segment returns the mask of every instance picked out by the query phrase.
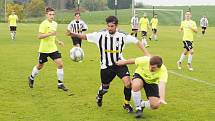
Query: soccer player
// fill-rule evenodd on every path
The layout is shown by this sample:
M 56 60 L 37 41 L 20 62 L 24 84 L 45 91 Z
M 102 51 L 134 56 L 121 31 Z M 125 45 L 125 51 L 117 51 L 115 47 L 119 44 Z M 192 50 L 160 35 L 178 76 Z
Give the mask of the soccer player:
M 202 28 L 202 34 L 204 35 L 206 31 L 206 29 L 208 25 L 208 20 L 206 16 L 203 16 L 200 21 L 200 25 Z
M 149 38 L 151 41 L 151 39 L 156 40 L 157 40 L 157 31 L 158 21 L 157 14 L 154 14 L 154 16 L 151 20 L 150 22 L 152 27 L 152 34 Z
M 147 15 L 145 12 L 144 15 L 140 20 L 139 23 L 141 34 L 142 32 L 142 42 L 146 48 L 149 47 L 149 46 L 146 39 L 148 28 L 149 30 L 149 21 L 147 17 Z
M 164 97 L 165 93 L 165 85 L 167 81 L 168 75 L 167 70 L 164 64 L 163 63 L 162 58 L 158 56 L 151 56 L 147 54 L 145 54 L 146 56 L 141 57 L 134 59 L 123 60 L 119 60 L 117 63 L 117 65 L 121 66 L 129 64 L 135 64 L 138 66 L 137 67 L 133 76 L 132 85 L 132 95 L 136 109 L 136 118 L 138 118 L 142 117 L 142 113 L 144 108 L 155 109 L 159 108 L 160 104 L 165 103 Z M 145 101 L 141 99 L 141 89 L 144 88 L 146 95 L 148 100 Z M 163 96 L 160 98 L 159 94 L 160 95 Z M 160 94 L 159 93 L 159 91 L 161 91 Z
M 185 14 L 185 20 L 181 22 L 181 25 L 179 31 L 182 32 L 183 32 L 183 39 L 184 49 L 177 63 L 178 67 L 178 69 L 181 69 L 182 68 L 181 65 L 184 58 L 188 53 L 188 62 L 187 60 L 188 65 L 188 69 L 191 71 L 193 71 L 192 65 L 191 64 L 194 50 L 193 49 L 193 39 L 194 33 L 197 33 L 197 29 L 196 22 L 192 20 L 191 19 L 192 15 L 190 11 L 187 11 Z
M 8 21 L 10 28 L 11 39 L 14 40 L 15 40 L 16 36 L 16 32 L 17 26 L 18 17 L 15 12 L 15 10 L 13 10 L 11 15 L 9 15 L 8 20 Z
M 131 19 L 131 25 L 132 31 L 131 35 L 135 35 L 135 37 L 137 37 L 138 27 L 138 19 L 137 15 L 134 15 Z
M 81 33 L 85 31 L 87 31 L 88 28 L 84 21 L 79 18 L 81 17 L 79 12 L 76 12 L 74 16 L 75 19 L 72 21 L 70 23 L 67 28 L 67 34 L 71 33 L 69 32 Z M 81 42 L 83 41 L 79 38 L 75 37 L 71 37 L 72 41 L 73 41 L 73 45 L 77 47 L 81 47 Z
M 72 31 L 71 36 L 76 37 L 78 37 L 89 42 L 95 43 L 98 47 L 100 51 L 101 67 L 100 73 L 101 81 L 101 85 L 98 91 L 96 99 L 97 103 L 97 104 L 100 108 L 102 105 L 102 101 L 103 97 L 108 91 L 110 84 L 115 77 L 116 76 L 118 76 L 124 83 L 124 94 L 125 98 L 123 107 L 129 112 L 133 112 L 133 109 L 129 103 L 131 98 L 131 83 L 130 74 L 127 66 L 117 66 L 116 63 L 119 60 L 123 59 L 123 55 L 122 52 L 125 45 L 125 44 L 132 43 L 136 44 L 142 51 L 146 51 L 142 43 L 138 41 L 135 37 L 126 34 L 118 30 L 118 19 L 114 16 L 110 16 L 106 18 L 107 27 L 104 30 L 97 32 L 86 34 L 78 34 L 73 32 Z
M 40 39 L 39 56 L 39 63 L 33 68 L 32 73 L 28 78 L 29 82 L 29 87 L 32 88 L 33 88 L 34 80 L 36 76 L 43 67 L 45 63 L 46 62 L 48 61 L 48 57 L 49 57 L 54 61 L 57 66 L 57 71 L 58 85 L 58 89 L 61 89 L 65 91 L 69 90 L 64 86 L 63 81 L 64 74 L 63 67 L 63 63 L 61 57 L 61 55 L 58 50 L 55 42 L 57 41 L 59 45 L 63 46 L 64 44 L 63 42 L 56 39 L 57 24 L 54 20 L 55 11 L 53 8 L 49 7 L 47 7 L 45 11 L 46 13 L 46 17 L 47 19 L 42 22 L 39 27 L 38 39 Z

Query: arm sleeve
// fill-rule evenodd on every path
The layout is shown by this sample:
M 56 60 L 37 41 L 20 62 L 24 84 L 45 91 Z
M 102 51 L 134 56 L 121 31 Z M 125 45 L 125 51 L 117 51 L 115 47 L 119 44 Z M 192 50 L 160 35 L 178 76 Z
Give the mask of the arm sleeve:
M 88 28 L 87 24 L 83 21 L 83 26 L 82 30 L 87 30 Z
M 135 45 L 138 41 L 138 39 L 133 36 L 129 35 L 126 35 L 125 39 L 125 43 L 135 43 Z
M 41 33 L 45 33 L 45 26 L 41 23 L 39 27 L 39 32 Z
M 67 29 L 67 30 L 72 31 L 71 24 L 72 23 L 68 24 Z
M 135 65 L 137 65 L 147 62 L 147 60 L 151 57 L 144 56 L 143 57 L 139 57 L 135 59 Z
M 98 43 L 101 36 L 101 33 L 97 32 L 93 32 L 93 33 L 86 34 L 87 40 L 88 42 L 97 43 Z

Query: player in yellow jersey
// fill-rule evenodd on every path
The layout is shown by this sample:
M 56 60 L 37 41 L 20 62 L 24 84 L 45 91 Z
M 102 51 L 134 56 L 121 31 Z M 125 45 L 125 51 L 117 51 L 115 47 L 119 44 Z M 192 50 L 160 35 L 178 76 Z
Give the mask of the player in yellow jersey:
M 159 108 L 160 104 L 166 104 L 165 99 L 165 89 L 168 77 L 167 69 L 163 63 L 162 58 L 158 56 L 151 56 L 146 49 L 145 54 L 146 56 L 141 57 L 134 59 L 123 60 L 119 60 L 116 64 L 120 66 L 128 64 L 136 64 L 137 68 L 133 77 L 132 84 L 132 95 L 136 108 L 136 118 L 140 118 L 142 115 L 143 108 L 155 109 Z M 148 101 L 142 101 L 141 96 L 141 89 L 144 88 Z
M 149 47 L 149 46 L 146 39 L 148 28 L 149 30 L 149 21 L 147 17 L 147 15 L 145 12 L 144 15 L 140 20 L 139 23 L 140 30 L 142 34 L 142 43 L 143 43 L 145 47 Z
M 11 15 L 10 16 L 9 14 L 8 21 L 10 28 L 10 30 L 11 34 L 10 32 L 11 36 L 11 39 L 14 40 L 15 40 L 16 36 L 16 32 L 17 26 L 18 16 L 16 15 L 14 10 L 13 10 Z
M 49 7 L 47 7 L 45 13 L 46 11 L 46 17 L 47 19 L 43 21 L 40 25 L 39 30 L 38 39 L 40 39 L 39 56 L 39 63 L 33 68 L 32 73 L 28 78 L 29 82 L 29 87 L 32 88 L 33 88 L 34 80 L 36 76 L 43 67 L 45 63 L 46 62 L 48 61 L 48 57 L 49 57 L 54 61 L 57 66 L 57 71 L 58 85 L 58 89 L 63 89 L 61 90 L 67 91 L 68 89 L 64 86 L 62 81 L 63 81 L 64 74 L 63 67 L 63 63 L 61 58 L 61 54 L 59 53 L 56 44 L 56 40 L 58 43 L 58 44 L 63 46 L 65 44 L 61 41 L 57 40 L 56 39 L 57 23 L 54 20 L 55 11 L 53 8 Z
M 197 29 L 196 22 L 192 20 L 191 19 L 192 15 L 190 11 L 187 11 L 185 14 L 185 20 L 181 22 L 181 25 L 179 31 L 182 32 L 183 32 L 183 39 L 184 49 L 177 63 L 178 67 L 178 69 L 181 69 L 182 68 L 181 65 L 184 58 L 188 53 L 188 62 L 187 60 L 188 65 L 188 69 L 191 71 L 193 71 L 192 65 L 191 65 L 193 53 L 194 52 L 193 47 L 193 39 L 194 33 L 197 33 Z
M 154 16 L 151 20 L 150 22 L 151 24 L 152 30 L 152 34 L 149 38 L 151 41 L 151 39 L 156 40 L 157 40 L 157 31 L 158 21 L 157 14 L 154 14 Z

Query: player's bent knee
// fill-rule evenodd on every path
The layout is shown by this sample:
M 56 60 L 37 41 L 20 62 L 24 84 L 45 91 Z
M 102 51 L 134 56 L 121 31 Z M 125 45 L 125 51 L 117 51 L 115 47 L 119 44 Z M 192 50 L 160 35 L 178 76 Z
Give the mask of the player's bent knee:
M 37 67 L 38 70 L 42 69 L 44 65 L 45 64 L 38 64 Z

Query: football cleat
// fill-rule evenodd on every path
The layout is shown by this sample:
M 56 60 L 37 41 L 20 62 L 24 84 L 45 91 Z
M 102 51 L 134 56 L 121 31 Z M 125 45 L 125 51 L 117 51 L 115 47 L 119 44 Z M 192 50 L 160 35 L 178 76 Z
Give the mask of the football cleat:
M 68 91 L 68 90 L 63 84 L 59 84 L 61 85 L 58 85 L 58 89 L 60 89 L 64 91 Z
M 129 112 L 127 113 L 132 113 L 133 111 L 133 109 L 131 105 L 129 104 L 125 104 L 124 103 L 123 108 Z
M 96 102 L 99 108 L 100 107 L 102 106 L 102 96 L 101 98 L 98 94 L 96 97 Z
M 135 116 L 137 118 L 141 118 L 142 116 L 142 114 L 143 110 L 141 109 L 142 110 L 138 109 L 137 110 Z
M 178 61 L 177 64 L 179 70 L 181 70 L 182 69 L 181 64 L 182 63 Z
M 191 63 L 188 63 L 188 67 L 189 71 L 193 71 L 193 69 Z
M 29 87 L 32 88 L 33 88 L 34 80 L 31 79 L 29 75 L 28 79 L 29 83 Z

